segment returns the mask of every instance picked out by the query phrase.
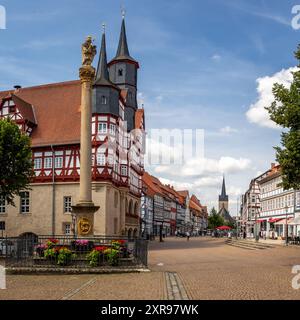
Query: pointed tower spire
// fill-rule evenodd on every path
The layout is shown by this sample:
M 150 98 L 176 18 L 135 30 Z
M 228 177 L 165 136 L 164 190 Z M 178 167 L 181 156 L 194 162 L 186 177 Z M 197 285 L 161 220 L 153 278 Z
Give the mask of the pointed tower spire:
M 228 201 L 228 195 L 226 193 L 225 178 L 223 174 L 223 176 L 222 188 L 221 195 L 219 197 L 219 201 Z
M 125 11 L 126 10 L 122 9 L 122 19 L 121 30 L 120 35 L 118 48 L 116 56 L 113 60 L 130 60 L 136 62 L 130 55 L 128 47 L 127 37 L 126 33 L 125 20 Z
M 103 32 L 102 37 L 101 48 L 99 58 L 97 71 L 95 83 L 93 84 L 100 85 L 112 85 L 112 84 L 109 79 L 109 75 L 107 61 L 106 44 L 105 29 L 105 25 L 104 22 L 102 26 L 103 28 Z
M 223 178 L 222 189 L 221 196 L 225 197 L 226 195 L 225 179 L 224 175 L 223 174 Z

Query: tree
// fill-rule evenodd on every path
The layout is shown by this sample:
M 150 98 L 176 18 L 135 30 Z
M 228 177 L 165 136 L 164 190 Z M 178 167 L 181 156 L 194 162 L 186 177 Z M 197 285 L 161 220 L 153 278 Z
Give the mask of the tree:
M 32 157 L 29 136 L 23 135 L 18 126 L 9 120 L 0 120 L 0 196 L 6 200 L 8 204 L 15 205 L 13 200 L 16 195 L 19 195 L 22 190 L 27 190 L 29 189 L 28 185 L 33 174 L 33 170 Z
M 276 153 L 276 159 L 281 166 L 282 174 L 282 185 L 285 190 L 292 188 L 295 189 L 300 189 L 300 69 L 293 73 L 293 80 L 289 89 L 280 84 L 276 83 L 273 87 L 273 92 L 275 99 L 271 106 L 266 108 L 270 115 L 271 120 L 286 129 L 281 135 L 281 143 L 282 147 L 275 147 Z M 300 68 L 300 45 L 299 44 L 296 53 L 295 51 L 295 56 L 298 61 L 298 68 Z
M 218 215 L 218 214 L 215 208 L 213 207 L 210 212 L 210 214 L 208 218 L 208 228 L 211 229 L 215 229 L 217 227 L 224 225 L 224 220 L 222 216 Z

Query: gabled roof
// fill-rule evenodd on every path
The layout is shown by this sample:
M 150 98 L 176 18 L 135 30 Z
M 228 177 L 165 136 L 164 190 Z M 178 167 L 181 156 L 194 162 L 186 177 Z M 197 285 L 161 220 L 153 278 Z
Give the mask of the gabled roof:
M 189 191 L 188 190 L 185 190 L 181 191 L 177 191 L 178 193 L 186 199 L 186 197 L 189 197 Z
M 197 203 L 193 202 L 195 201 L 190 200 L 189 203 L 189 208 L 193 210 L 197 211 L 197 213 L 201 213 L 202 211 L 201 205 L 200 207 Z
M 20 112 L 24 119 L 36 125 L 37 123 L 34 113 L 33 106 L 22 99 L 16 95 L 15 94 L 11 94 L 11 97 L 13 101 L 18 108 Z
M 229 213 L 229 211 L 223 206 L 218 213 L 221 217 L 222 216 L 225 221 L 232 223 L 236 222 L 235 221 L 231 216 Z
M 23 88 L 16 92 L 13 90 L 0 92 L 0 101 L 5 98 L 11 95 L 23 105 L 21 107 L 24 113 L 33 120 L 29 105 L 34 106 L 34 118 L 38 125 L 32 133 L 31 138 L 33 147 L 41 146 L 58 145 L 80 143 L 80 116 L 81 94 L 81 84 L 78 79 L 77 81 L 73 81 Z M 22 99 L 25 103 L 21 102 Z
M 193 194 L 194 195 L 192 195 L 190 200 L 194 202 L 200 206 L 201 206 L 200 200 Z
M 163 193 L 155 177 L 151 176 L 148 172 L 144 172 L 142 180 L 145 185 L 146 185 L 147 189 L 146 194 L 150 196 L 154 196 L 156 194 L 163 196 Z
M 179 203 L 184 206 L 186 197 L 189 193 L 188 190 L 180 191 L 175 190 L 173 186 L 169 185 L 165 185 L 161 183 L 161 182 L 158 178 L 151 175 L 146 171 L 143 176 L 143 184 L 148 188 L 145 191 L 147 195 L 152 197 L 156 194 L 158 194 L 168 201 L 172 200 Z M 202 206 L 198 198 L 194 194 L 190 200 L 188 205 L 192 209 L 198 214 L 207 214 L 207 207 L 202 207 Z
M 273 163 L 271 164 L 271 168 L 269 169 L 263 174 L 259 177 L 258 181 L 259 183 L 263 183 L 268 181 L 276 177 L 281 175 L 281 167 L 278 163 L 277 165 Z

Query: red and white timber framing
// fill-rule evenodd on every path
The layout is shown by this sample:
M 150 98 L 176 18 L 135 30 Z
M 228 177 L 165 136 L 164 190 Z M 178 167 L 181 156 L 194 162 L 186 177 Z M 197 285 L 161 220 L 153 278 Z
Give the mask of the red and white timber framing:
M 131 193 L 136 196 L 141 196 L 143 168 L 142 141 L 142 130 L 137 130 L 133 133 L 128 133 L 122 118 L 107 114 L 94 114 L 92 118 L 92 157 L 91 161 L 92 181 L 110 181 L 119 187 L 128 187 Z M 53 173 L 55 182 L 62 182 L 79 181 L 80 173 L 80 143 L 69 145 L 59 145 L 38 147 L 32 147 L 35 177 L 32 182 L 48 182 L 53 181 Z M 30 136 L 36 125 L 31 123 L 23 117 L 20 111 L 11 98 L 5 99 L 0 108 L 0 118 L 8 118 L 12 120 L 19 126 L 20 130 Z M 120 106 L 121 111 L 124 113 L 124 107 Z

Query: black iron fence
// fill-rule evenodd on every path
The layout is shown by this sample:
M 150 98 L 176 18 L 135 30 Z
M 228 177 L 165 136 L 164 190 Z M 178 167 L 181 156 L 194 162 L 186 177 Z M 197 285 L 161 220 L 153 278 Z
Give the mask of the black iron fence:
M 13 237 L 0 238 L 0 257 L 5 258 L 6 267 L 67 267 L 84 268 L 119 267 L 128 267 L 147 266 L 148 250 L 148 241 L 140 238 L 133 239 L 103 236 L 88 237 L 83 239 L 72 236 L 32 236 L 28 237 L 11 238 Z

